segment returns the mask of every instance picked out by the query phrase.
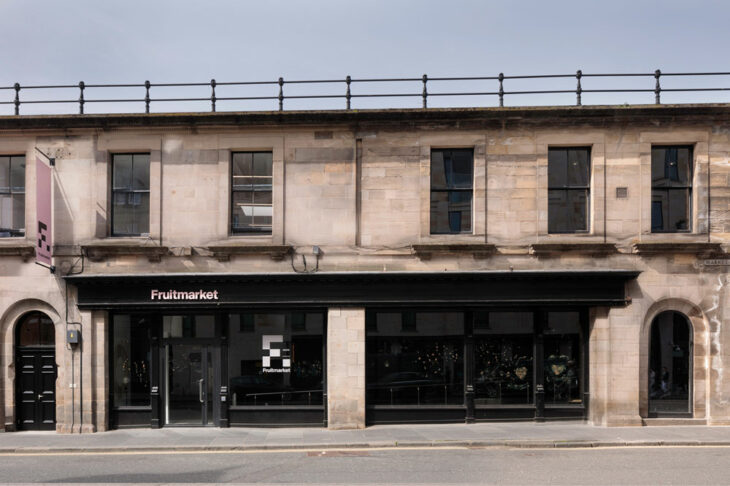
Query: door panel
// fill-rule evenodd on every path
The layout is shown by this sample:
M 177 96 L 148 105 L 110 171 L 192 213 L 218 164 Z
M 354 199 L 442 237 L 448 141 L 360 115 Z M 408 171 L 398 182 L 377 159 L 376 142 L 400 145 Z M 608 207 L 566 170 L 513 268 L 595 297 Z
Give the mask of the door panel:
M 16 411 L 18 428 L 25 430 L 55 430 L 55 397 L 56 375 L 55 352 L 49 349 L 39 349 L 33 350 L 16 348 L 16 368 L 18 372 L 16 379 Z
M 213 354 L 210 347 L 196 344 L 169 344 L 165 346 L 166 361 L 165 377 L 166 415 L 166 425 L 212 425 L 216 422 L 213 407 L 214 385 L 214 366 Z

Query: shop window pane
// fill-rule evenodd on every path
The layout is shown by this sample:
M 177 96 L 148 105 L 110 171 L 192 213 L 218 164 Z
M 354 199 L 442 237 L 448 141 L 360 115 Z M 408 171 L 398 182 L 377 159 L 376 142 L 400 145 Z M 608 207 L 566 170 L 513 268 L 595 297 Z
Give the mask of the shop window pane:
M 474 340 L 474 375 L 475 405 L 508 404 L 529 404 L 533 402 L 533 312 L 489 312 L 486 319 L 482 319 L 481 313 L 475 313 Z
M 150 406 L 149 372 L 151 353 L 150 324 L 148 316 L 124 315 L 114 315 L 112 320 L 113 328 L 112 357 L 113 367 L 112 386 L 113 407 L 136 406 Z
M 546 404 L 557 403 L 574 403 L 578 404 L 582 402 L 581 389 L 581 339 L 580 314 L 576 312 L 549 312 L 547 326 L 544 330 L 544 384 Z
M 187 315 L 181 316 L 167 315 L 163 317 L 163 338 L 211 338 L 216 336 L 215 325 L 215 317 L 212 315 Z
M 231 406 L 323 405 L 323 344 L 324 316 L 320 313 L 246 313 L 229 315 L 228 363 L 229 389 Z
M 463 371 L 464 313 L 416 312 L 413 325 L 402 313 L 383 313 L 375 314 L 377 334 L 369 333 L 367 339 L 367 403 L 373 405 L 454 405 L 463 404 Z

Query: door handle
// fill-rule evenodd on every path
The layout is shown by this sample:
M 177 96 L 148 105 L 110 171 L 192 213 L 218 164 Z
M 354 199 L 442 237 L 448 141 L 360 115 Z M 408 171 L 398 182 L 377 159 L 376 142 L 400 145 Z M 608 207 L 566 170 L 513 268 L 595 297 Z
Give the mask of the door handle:
M 38 399 L 40 402 L 43 398 L 43 394 L 38 394 Z
M 201 380 L 198 380 L 199 392 L 199 397 L 200 403 L 204 403 L 203 392 L 203 379 L 199 379 Z

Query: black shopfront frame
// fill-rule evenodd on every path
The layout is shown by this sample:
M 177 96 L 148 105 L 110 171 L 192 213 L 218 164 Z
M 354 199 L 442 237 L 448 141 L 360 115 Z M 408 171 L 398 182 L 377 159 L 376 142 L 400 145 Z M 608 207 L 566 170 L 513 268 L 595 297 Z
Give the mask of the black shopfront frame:
M 394 423 L 477 422 L 487 421 L 584 419 L 587 415 L 590 400 L 589 381 L 589 307 L 548 306 L 532 307 L 493 307 L 444 308 L 390 307 L 368 308 L 365 320 L 371 325 L 366 327 L 366 362 L 369 356 L 368 349 L 372 345 L 372 323 L 377 313 L 409 312 L 418 313 L 439 312 L 464 314 L 463 362 L 464 402 L 459 405 L 391 405 L 367 404 L 366 421 L 369 425 Z M 511 404 L 479 405 L 475 403 L 475 347 L 474 314 L 486 312 L 498 312 L 533 313 L 532 345 L 533 349 L 532 404 Z M 579 379 L 581 403 L 545 403 L 545 379 L 544 341 L 548 312 L 578 312 L 580 327 L 579 337 L 580 347 Z M 373 386 L 373 379 L 366 373 L 366 385 Z M 366 370 L 372 369 L 366 365 Z
M 262 311 L 318 310 L 323 312 L 328 308 L 352 307 L 363 308 L 368 312 L 379 309 L 423 309 L 473 312 L 488 309 L 531 309 L 536 312 L 565 309 L 581 311 L 583 324 L 582 347 L 583 398 L 581 407 L 542 405 L 538 389 L 543 374 L 535 372 L 535 404 L 531 407 L 470 405 L 469 390 L 465 385 L 465 403 L 457 407 L 420 407 L 409 411 L 392 409 L 379 411 L 379 416 L 372 416 L 373 407 L 368 407 L 368 419 L 371 423 L 414 420 L 423 422 L 571 418 L 584 417 L 590 400 L 587 386 L 588 346 L 587 314 L 591 307 L 621 307 L 630 304 L 625 285 L 641 273 L 633 270 L 565 271 L 405 272 L 326 272 L 310 274 L 283 273 L 277 274 L 203 274 L 79 275 L 63 277 L 77 288 L 77 305 L 79 309 L 102 310 L 110 313 L 197 314 Z M 273 406 L 240 410 L 228 406 L 227 390 L 220 389 L 218 397 L 221 403 L 220 425 L 284 425 L 327 424 L 325 394 L 322 407 L 283 410 Z M 120 427 L 147 424 L 156 427 L 162 426 L 160 419 L 160 368 L 152 375 L 152 402 L 149 408 L 131 407 L 113 411 L 112 424 Z M 542 363 L 540 335 L 535 336 L 534 363 Z M 159 363 L 161 345 L 152 346 L 152 362 Z M 465 354 L 474 353 L 469 348 L 469 337 L 465 335 Z M 221 345 L 221 360 L 225 359 L 225 346 Z M 326 394 L 326 371 L 322 389 Z M 221 375 L 220 383 L 226 383 L 227 376 Z M 165 292 L 162 298 L 152 290 Z M 325 354 L 323 349 L 323 366 L 326 370 Z M 465 370 L 466 382 L 471 371 Z

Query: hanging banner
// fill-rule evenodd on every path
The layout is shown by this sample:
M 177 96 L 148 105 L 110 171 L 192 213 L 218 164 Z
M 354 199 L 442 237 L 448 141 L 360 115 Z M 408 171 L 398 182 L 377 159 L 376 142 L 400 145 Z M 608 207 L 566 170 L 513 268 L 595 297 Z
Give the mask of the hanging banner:
M 52 221 L 51 200 L 52 196 L 51 189 L 51 168 L 38 158 L 36 158 L 36 197 L 37 219 L 37 232 L 36 263 L 52 268 Z

